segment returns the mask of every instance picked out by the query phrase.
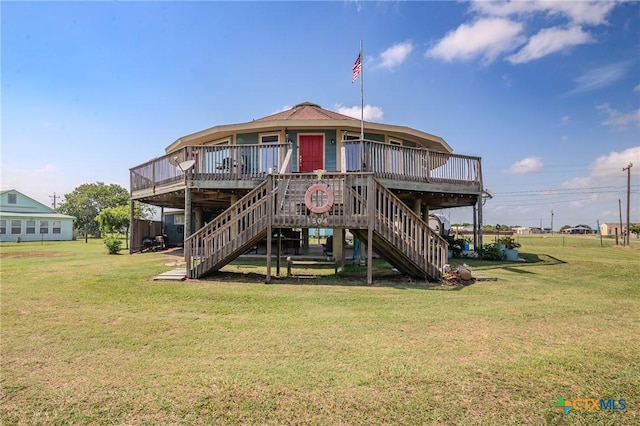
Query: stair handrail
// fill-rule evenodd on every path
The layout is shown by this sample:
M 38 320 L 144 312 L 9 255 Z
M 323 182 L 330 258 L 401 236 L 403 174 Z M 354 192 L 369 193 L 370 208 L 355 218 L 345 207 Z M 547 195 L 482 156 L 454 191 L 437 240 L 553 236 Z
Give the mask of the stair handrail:
M 393 203 L 385 209 L 381 204 L 385 202 L 376 194 L 375 208 L 376 216 L 375 224 L 381 234 L 395 246 L 401 250 L 422 268 L 435 277 L 439 277 L 443 271 L 448 247 L 448 242 L 428 226 L 428 224 L 423 220 L 394 194 L 375 178 L 375 192 L 382 195 Z M 406 232 L 410 227 L 413 232 Z M 390 213 L 395 217 L 389 218 Z
M 232 251 L 238 246 L 237 241 L 247 240 L 265 229 L 254 226 L 260 222 L 269 220 L 266 211 L 267 199 L 273 195 L 269 193 L 269 180 L 266 180 L 237 201 L 226 210 L 193 234 L 184 241 L 184 247 L 187 275 L 191 278 L 195 278 L 207 272 L 209 268 L 216 264 L 215 259 L 224 257 L 227 253 Z M 218 237 L 245 219 L 253 220 L 249 222 L 245 222 L 241 230 L 236 229 L 235 232 L 229 232 L 229 239 L 227 243 L 231 248 L 220 247 L 212 248 L 207 243 Z M 261 206 L 264 210 L 263 214 L 254 214 Z M 252 234 L 246 235 L 252 230 Z

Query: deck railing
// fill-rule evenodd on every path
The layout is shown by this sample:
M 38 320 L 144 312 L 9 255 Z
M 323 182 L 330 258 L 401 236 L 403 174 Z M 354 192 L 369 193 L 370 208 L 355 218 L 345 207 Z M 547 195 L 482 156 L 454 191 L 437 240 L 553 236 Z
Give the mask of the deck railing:
M 185 160 L 195 160 L 191 177 L 195 181 L 237 180 L 238 179 L 251 180 L 262 179 L 272 172 L 291 172 L 290 162 L 285 162 L 286 154 L 289 144 L 261 144 L 257 145 L 231 145 L 189 146 L 130 169 L 132 193 L 178 182 L 184 177 L 183 172 L 179 166 Z M 285 170 L 281 170 L 284 165 Z
M 346 167 L 348 172 L 358 171 L 371 172 L 378 178 L 387 179 L 433 183 L 437 182 L 448 183 L 467 183 L 472 185 L 481 184 L 481 159 L 477 157 L 445 153 L 426 149 L 387 144 L 368 140 L 357 140 L 355 141 L 343 141 L 346 155 Z
M 231 145 L 191 146 L 155 159 L 130 169 L 131 189 L 133 193 L 180 182 L 183 178 L 183 171 L 177 166 L 185 160 L 196 160 L 192 172 L 192 180 L 197 181 L 262 180 L 270 173 L 290 173 L 293 169 L 290 161 L 285 161 L 287 151 L 292 148 L 290 144 L 260 144 L 256 145 Z M 372 172 L 377 178 L 404 181 L 411 181 L 429 183 L 449 183 L 473 186 L 480 190 L 482 182 L 481 159 L 477 157 L 445 153 L 426 149 L 387 144 L 368 140 L 343 141 L 345 157 L 346 172 Z
M 375 186 L 375 229 L 388 241 L 402 253 L 409 258 L 432 278 L 439 278 L 447 259 L 448 242 L 432 229 L 390 191 L 376 181 Z

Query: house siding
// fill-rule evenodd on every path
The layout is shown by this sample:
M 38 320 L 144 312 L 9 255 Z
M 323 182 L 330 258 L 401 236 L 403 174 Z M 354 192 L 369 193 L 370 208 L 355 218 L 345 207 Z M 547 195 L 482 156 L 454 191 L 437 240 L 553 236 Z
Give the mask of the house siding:
M 24 242 L 31 241 L 67 241 L 73 239 L 73 223 L 75 218 L 55 212 L 54 210 L 15 190 L 10 190 L 0 193 L 0 242 L 14 242 L 19 239 Z M 15 199 L 16 203 L 9 203 L 10 198 Z

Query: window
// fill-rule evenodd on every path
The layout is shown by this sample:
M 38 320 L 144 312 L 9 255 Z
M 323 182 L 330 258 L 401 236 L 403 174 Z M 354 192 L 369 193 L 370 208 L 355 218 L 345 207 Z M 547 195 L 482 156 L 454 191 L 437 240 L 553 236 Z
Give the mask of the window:
M 9 193 L 8 196 L 8 204 L 17 204 L 17 194 L 13 193 Z
M 55 234 L 60 234 L 61 232 L 61 221 L 53 221 L 52 224 L 52 233 Z
M 11 220 L 11 234 L 17 235 L 15 234 L 20 234 L 22 230 L 21 225 L 22 227 L 22 221 L 20 220 Z
M 277 172 L 279 168 L 279 151 L 277 146 L 271 147 L 265 147 L 261 148 L 261 172 L 268 172 L 270 168 L 273 172 Z M 279 143 L 279 135 L 262 135 L 261 138 L 261 145 L 275 145 Z
M 34 220 L 27 220 L 26 223 L 26 234 L 35 234 L 36 225 L 36 221 Z
M 0 220 L 0 235 L 5 235 L 7 230 L 6 228 L 7 226 L 7 221 L 3 219 L 4 220 Z
M 176 214 L 178 215 L 174 215 L 174 225 L 183 225 L 184 223 L 184 214 Z
M 48 221 L 42 221 L 41 219 L 40 224 L 40 234 L 48 234 Z

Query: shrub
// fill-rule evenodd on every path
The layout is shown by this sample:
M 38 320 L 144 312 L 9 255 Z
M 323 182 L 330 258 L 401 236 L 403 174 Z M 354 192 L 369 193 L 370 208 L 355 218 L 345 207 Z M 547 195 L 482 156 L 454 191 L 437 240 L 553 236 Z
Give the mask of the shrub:
M 499 244 L 504 244 L 507 249 L 515 249 L 520 247 L 521 246 L 519 242 L 512 237 L 510 236 L 501 237 L 498 241 Z
M 482 249 L 481 254 L 482 259 L 487 260 L 504 260 L 506 257 L 504 252 L 500 250 L 497 243 L 490 243 L 488 244 L 484 244 Z
M 468 242 L 465 238 L 455 238 L 455 236 L 447 236 L 446 238 L 449 245 L 448 247 L 453 253 L 454 257 L 458 257 L 461 256 L 463 249 L 464 244 Z
M 118 254 L 121 249 L 122 244 L 122 240 L 116 236 L 114 235 L 109 235 L 104 238 L 104 243 L 108 250 L 109 255 L 110 254 Z

